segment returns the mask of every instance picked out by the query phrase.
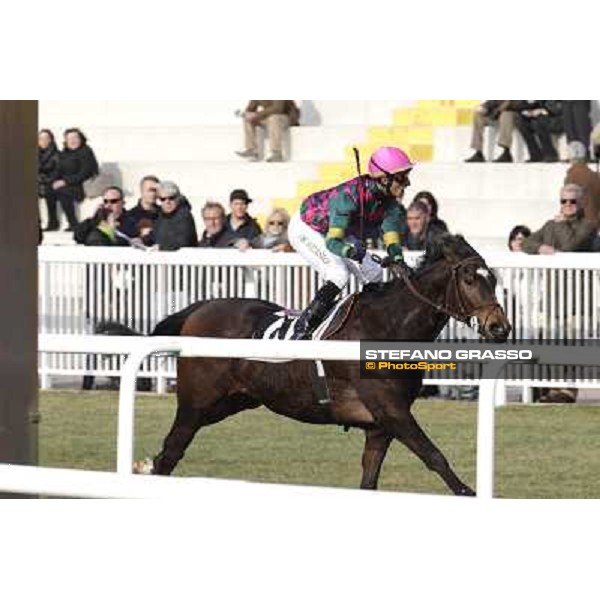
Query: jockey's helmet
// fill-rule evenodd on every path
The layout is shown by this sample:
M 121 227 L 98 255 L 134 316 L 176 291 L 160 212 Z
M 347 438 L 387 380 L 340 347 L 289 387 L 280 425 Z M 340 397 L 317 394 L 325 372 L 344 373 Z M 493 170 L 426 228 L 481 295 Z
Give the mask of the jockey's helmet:
M 414 166 L 409 157 L 404 151 L 396 147 L 381 147 L 374 152 L 370 159 L 368 166 L 369 172 L 372 177 L 377 178 L 393 175 L 397 173 L 405 172 L 411 170 Z

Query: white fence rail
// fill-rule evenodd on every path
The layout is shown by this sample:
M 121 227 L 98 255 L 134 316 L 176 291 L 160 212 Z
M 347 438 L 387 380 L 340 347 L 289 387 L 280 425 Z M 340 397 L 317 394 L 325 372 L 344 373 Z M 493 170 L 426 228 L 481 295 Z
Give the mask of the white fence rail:
M 67 495 L 87 497 L 169 497 L 183 492 L 183 485 L 167 483 L 163 490 L 158 483 L 139 484 L 131 479 L 134 441 L 135 384 L 140 364 L 150 353 L 169 352 L 184 357 L 198 357 L 307 360 L 331 360 L 360 361 L 360 343 L 356 341 L 296 341 L 170 337 L 137 338 L 112 336 L 39 335 L 38 351 L 49 353 L 63 352 L 76 354 L 87 353 L 90 348 L 103 353 L 127 353 L 128 358 L 123 368 L 119 399 L 117 445 L 117 474 L 100 473 L 97 477 L 84 471 L 80 476 L 74 471 L 25 467 L 0 466 L 0 490 L 17 493 L 38 493 L 50 495 Z M 493 497 L 494 461 L 494 398 L 497 384 L 502 385 L 502 381 L 489 379 L 478 382 L 482 388 L 479 400 L 477 450 L 477 497 L 488 498 Z
M 233 250 L 189 249 L 173 252 L 143 252 L 133 249 L 41 246 L 39 250 L 39 296 L 40 334 L 90 335 L 101 321 L 115 321 L 147 334 L 162 318 L 200 299 L 223 297 L 259 298 L 292 308 L 301 309 L 306 306 L 321 283 L 317 275 L 298 255 L 256 250 L 244 253 Z M 600 337 L 600 254 L 560 254 L 553 256 L 533 256 L 507 252 L 486 254 L 484 258 L 499 278 L 498 297 L 514 327 L 516 339 L 584 339 Z M 51 386 L 51 378 L 58 375 L 81 376 L 85 375 L 118 376 L 123 363 L 123 357 L 82 356 L 63 353 L 42 355 L 39 370 L 43 389 Z M 174 360 L 152 358 L 144 362 L 142 374 L 157 380 L 159 390 L 163 392 L 167 378 L 174 376 Z M 527 382 L 515 381 L 508 384 L 523 386 L 525 398 L 529 398 L 529 386 L 574 386 L 573 377 L 554 372 L 536 381 Z M 441 337 L 470 339 L 474 334 L 462 325 L 452 321 Z M 358 284 L 353 280 L 348 291 L 354 291 Z M 416 261 L 419 255 L 414 253 L 409 259 Z

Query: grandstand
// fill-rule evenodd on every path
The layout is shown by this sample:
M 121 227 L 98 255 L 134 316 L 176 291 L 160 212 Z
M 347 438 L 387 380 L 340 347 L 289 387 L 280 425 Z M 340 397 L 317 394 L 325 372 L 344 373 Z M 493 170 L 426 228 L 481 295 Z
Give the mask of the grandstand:
M 100 195 L 103 185 L 116 184 L 125 188 L 129 207 L 135 202 L 139 178 L 150 173 L 177 182 L 192 204 L 197 223 L 201 225 L 200 208 L 208 198 L 225 204 L 232 188 L 246 188 L 256 201 L 252 208 L 255 216 L 263 217 L 273 206 L 282 206 L 292 212 L 302 198 L 312 191 L 332 185 L 354 174 L 351 146 L 357 144 L 362 150 L 365 164 L 368 152 L 380 144 L 402 145 L 419 164 L 413 173 L 408 199 L 421 189 L 430 189 L 440 201 L 442 217 L 454 232 L 463 233 L 480 251 L 505 249 L 507 234 L 515 223 L 524 223 L 535 229 L 553 214 L 558 190 L 565 173 L 564 164 L 465 164 L 461 161 L 468 155 L 472 109 L 479 101 L 298 101 L 302 110 L 302 126 L 291 130 L 288 149 L 291 160 L 279 164 L 247 163 L 233 153 L 242 144 L 242 127 L 234 111 L 244 107 L 246 100 L 208 101 L 40 101 L 39 127 L 48 127 L 58 135 L 67 127 L 78 126 L 84 130 L 101 164 L 101 175 L 91 187 L 91 196 Z M 60 232 L 46 235 L 46 244 L 72 243 L 70 234 Z M 97 205 L 97 198 L 90 198 L 81 205 L 81 217 L 89 216 Z M 515 136 L 514 156 L 522 159 L 523 151 L 519 138 Z M 565 144 L 562 140 L 558 146 L 564 158 Z M 46 204 L 40 203 L 40 211 L 44 214 Z

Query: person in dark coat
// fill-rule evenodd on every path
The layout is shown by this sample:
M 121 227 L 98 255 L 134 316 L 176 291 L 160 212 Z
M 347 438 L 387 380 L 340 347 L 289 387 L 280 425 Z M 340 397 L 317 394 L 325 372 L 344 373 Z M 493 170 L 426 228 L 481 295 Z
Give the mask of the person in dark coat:
M 225 228 L 225 210 L 221 204 L 213 202 L 207 202 L 202 209 L 202 216 L 205 228 L 200 240 L 198 246 L 202 248 L 234 248 L 239 239 L 230 231 Z
M 145 245 L 157 246 L 159 250 L 173 251 L 183 247 L 196 247 L 198 243 L 197 233 L 194 218 L 190 211 L 182 202 L 182 197 L 178 187 L 174 182 L 164 181 L 158 185 L 158 194 L 161 211 L 152 231 L 142 239 Z
M 248 214 L 248 206 L 252 201 L 245 189 L 234 189 L 230 195 L 230 214 L 226 216 L 225 224 L 225 228 L 238 239 L 245 239 L 249 241 L 262 234 L 262 229 L 255 219 Z
M 140 182 L 140 197 L 136 206 L 127 211 L 127 219 L 130 229 L 124 232 L 132 238 L 143 237 L 149 234 L 160 214 L 160 209 L 157 203 L 158 193 L 159 179 L 153 175 L 146 175 Z
M 552 134 L 561 134 L 563 127 L 562 103 L 558 101 L 546 100 L 524 100 L 519 102 L 515 119 L 515 125 L 526 143 L 530 157 L 527 162 L 557 162 L 560 158 L 552 140 Z
M 77 128 L 66 129 L 64 136 L 64 149 L 59 155 L 57 178 L 53 183 L 52 187 L 69 223 L 68 231 L 73 231 L 78 222 L 75 210 L 75 204 L 82 202 L 85 196 L 83 186 L 84 182 L 98 175 L 99 171 L 98 164 L 94 152 L 87 144 L 87 137 Z
M 127 212 L 124 208 L 124 192 L 119 186 L 108 186 L 103 193 L 103 203 L 92 217 L 84 220 L 75 227 L 73 236 L 76 243 L 84 245 L 118 245 L 122 246 L 129 245 L 133 236 L 129 234 L 133 228 Z M 90 244 L 90 235 L 94 242 Z M 98 227 L 101 222 L 103 227 Z
M 46 129 L 42 129 L 38 135 L 38 198 L 44 198 L 47 206 L 47 224 L 44 231 L 54 231 L 58 229 L 59 223 L 57 215 L 56 196 L 52 184 L 57 177 L 58 171 L 59 153 L 52 130 Z
M 589 144 L 592 127 L 591 119 L 590 115 L 591 111 L 591 100 L 563 100 L 564 126 L 568 144 L 574 141 L 582 143 L 586 149 L 586 162 L 589 158 Z
M 445 232 L 434 228 L 430 228 L 428 223 L 429 215 L 428 207 L 423 201 L 414 200 L 407 210 L 406 223 L 406 231 L 402 238 L 402 246 L 407 250 L 425 250 L 428 244 L 437 236 Z

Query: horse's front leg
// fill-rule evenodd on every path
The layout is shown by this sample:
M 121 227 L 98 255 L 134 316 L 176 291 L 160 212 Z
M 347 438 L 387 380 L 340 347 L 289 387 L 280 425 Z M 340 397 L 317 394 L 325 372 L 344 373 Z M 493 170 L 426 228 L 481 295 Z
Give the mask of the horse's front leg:
M 475 492 L 467 485 L 459 479 L 450 466 L 447 460 L 440 450 L 435 446 L 416 421 L 411 413 L 407 412 L 400 420 L 395 420 L 387 430 L 393 431 L 394 436 L 418 456 L 429 469 L 435 472 L 440 476 L 455 495 L 470 496 L 475 496 Z
M 360 489 L 377 489 L 378 481 L 382 465 L 388 449 L 393 437 L 383 429 L 365 430 L 365 444 L 362 457 L 362 465 L 363 471 Z

